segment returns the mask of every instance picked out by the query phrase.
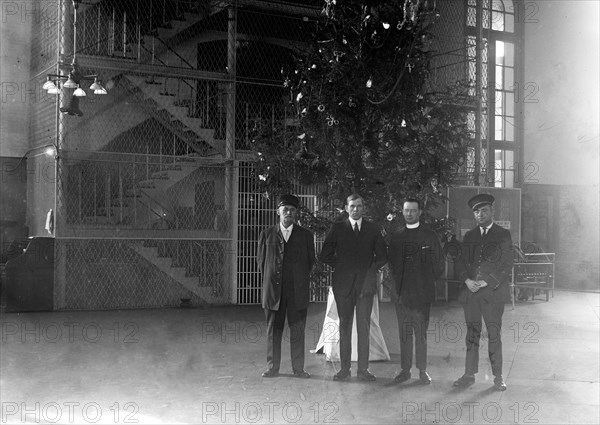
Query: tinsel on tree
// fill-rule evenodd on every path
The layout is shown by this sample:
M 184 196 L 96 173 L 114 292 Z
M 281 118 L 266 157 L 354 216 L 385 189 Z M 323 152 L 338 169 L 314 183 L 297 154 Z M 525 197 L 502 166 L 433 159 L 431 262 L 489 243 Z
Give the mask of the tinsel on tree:
M 257 172 L 266 191 L 272 194 L 289 190 L 291 177 L 304 184 L 322 184 L 321 196 L 331 200 L 343 200 L 349 193 L 358 192 L 368 201 L 370 218 L 384 223 L 387 216 L 401 210 L 401 200 L 406 196 L 416 196 L 428 203 L 440 199 L 465 157 L 468 134 L 464 109 L 451 102 L 453 90 L 432 90 L 430 80 L 431 45 L 437 13 L 431 0 L 380 1 L 325 0 L 321 18 L 315 26 L 312 42 L 296 52 L 294 63 L 282 68 L 283 85 L 289 89 L 289 101 L 295 111 L 299 126 L 293 130 L 268 126 L 255 136 L 255 148 L 260 159 Z

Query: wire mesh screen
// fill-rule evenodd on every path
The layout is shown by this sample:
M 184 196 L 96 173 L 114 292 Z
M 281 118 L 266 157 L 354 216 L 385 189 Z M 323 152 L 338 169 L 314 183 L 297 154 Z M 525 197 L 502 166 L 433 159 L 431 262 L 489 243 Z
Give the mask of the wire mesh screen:
M 128 235 L 138 237 L 163 237 L 167 235 L 200 239 L 231 239 L 231 227 L 225 207 L 226 167 L 204 164 L 202 159 L 190 157 L 164 156 L 153 154 L 122 154 L 97 152 L 85 155 L 63 150 L 60 168 L 61 183 L 59 191 L 61 225 L 60 236 L 84 236 L 123 237 Z
M 184 299 L 189 299 L 192 305 L 213 304 L 224 304 L 230 302 L 231 289 L 228 284 L 227 263 L 230 254 L 227 243 L 222 241 L 172 240 L 140 239 L 133 240 L 117 239 L 57 239 L 56 273 L 64 279 L 64 285 L 55 285 L 55 304 L 58 309 L 71 310 L 178 307 Z
M 238 293 L 237 297 L 239 304 L 255 304 L 261 302 L 262 288 L 262 277 L 258 269 L 257 260 L 258 239 L 261 231 L 267 227 L 278 223 L 275 201 L 266 197 L 264 193 L 260 193 L 255 168 L 251 163 L 243 163 L 239 165 L 238 220 L 238 254 L 237 269 Z M 331 214 L 329 211 L 320 211 L 317 199 L 317 187 L 309 187 L 296 185 L 293 191 L 298 197 L 304 209 L 319 216 Z M 311 281 L 310 300 L 314 302 L 326 301 L 328 288 L 331 283 L 331 277 L 329 273 L 324 276 L 318 276 L 314 275 Z M 324 234 L 315 234 L 315 251 L 317 255 L 321 250 L 325 235 Z M 302 225 L 301 217 L 298 224 Z

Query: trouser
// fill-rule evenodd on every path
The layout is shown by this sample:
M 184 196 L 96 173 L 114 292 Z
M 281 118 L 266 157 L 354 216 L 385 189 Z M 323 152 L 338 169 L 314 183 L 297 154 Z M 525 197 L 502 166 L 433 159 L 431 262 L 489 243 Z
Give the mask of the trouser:
M 352 339 L 352 331 L 355 308 L 356 312 L 357 328 L 358 370 L 368 370 L 369 357 L 370 319 L 373 302 L 373 296 L 360 296 L 358 291 L 353 290 L 346 296 L 334 293 L 339 318 L 340 342 L 340 352 L 341 370 L 346 371 L 350 370 L 351 365 Z
M 304 370 L 305 354 L 305 329 L 307 309 L 297 310 L 293 299 L 282 296 L 280 303 L 279 310 L 264 309 L 267 322 L 267 364 L 268 368 L 279 372 L 281 357 L 281 346 L 286 316 L 287 316 L 288 324 L 290 331 L 290 340 L 292 369 L 295 373 Z
M 485 323 L 488 335 L 488 349 L 492 372 L 493 376 L 498 376 L 502 375 L 502 348 L 501 335 L 502 317 L 504 310 L 504 303 L 489 303 L 482 299 L 474 297 L 469 297 L 468 301 L 463 306 L 467 328 L 466 345 L 465 374 L 474 374 L 478 372 L 479 352 L 479 345 L 482 328 L 482 316 Z
M 426 303 L 414 308 L 409 308 L 398 301 L 395 305 L 398 322 L 401 354 L 401 366 L 402 370 L 410 370 L 412 366 L 413 352 L 413 337 L 415 347 L 416 367 L 421 370 L 426 370 L 427 364 L 427 334 L 429 323 L 431 303 Z

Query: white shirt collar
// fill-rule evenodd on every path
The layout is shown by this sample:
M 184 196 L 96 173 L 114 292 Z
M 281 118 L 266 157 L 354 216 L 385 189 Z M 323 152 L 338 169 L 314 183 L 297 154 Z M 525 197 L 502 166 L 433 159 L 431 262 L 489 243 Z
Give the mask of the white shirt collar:
M 487 229 L 487 232 L 489 232 L 489 231 L 493 225 L 494 224 L 493 222 L 488 226 L 484 227 L 480 226 L 480 233 L 483 233 L 483 229 Z
M 407 222 L 406 227 L 406 228 L 411 229 L 415 229 L 419 227 L 420 223 L 421 222 L 419 222 L 412 224 L 408 224 Z
M 355 220 L 349 217 L 349 220 L 352 228 L 354 228 L 355 223 L 358 223 L 358 227 L 360 231 L 361 230 L 362 222 L 362 216 L 359 220 Z
M 285 240 L 286 231 L 290 231 L 289 232 L 287 235 L 288 237 L 290 236 L 294 226 L 293 222 L 288 228 L 285 228 L 280 222 L 279 224 L 280 230 Z

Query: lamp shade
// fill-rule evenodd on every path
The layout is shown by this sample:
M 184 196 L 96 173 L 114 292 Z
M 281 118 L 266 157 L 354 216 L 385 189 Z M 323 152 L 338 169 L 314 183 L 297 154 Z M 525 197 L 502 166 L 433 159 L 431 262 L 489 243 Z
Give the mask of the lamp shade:
M 86 95 L 85 91 L 78 85 L 77 89 L 74 91 L 73 95 L 77 97 L 85 97 Z
M 50 77 L 47 77 L 47 81 L 44 83 L 42 87 L 44 90 L 48 90 L 52 88 L 56 88 L 56 86 L 53 81 L 52 81 Z
M 74 76 L 72 72 L 70 72 L 69 75 L 68 79 L 63 85 L 63 87 L 71 89 L 74 89 L 78 87 L 78 83 L 74 80 Z

